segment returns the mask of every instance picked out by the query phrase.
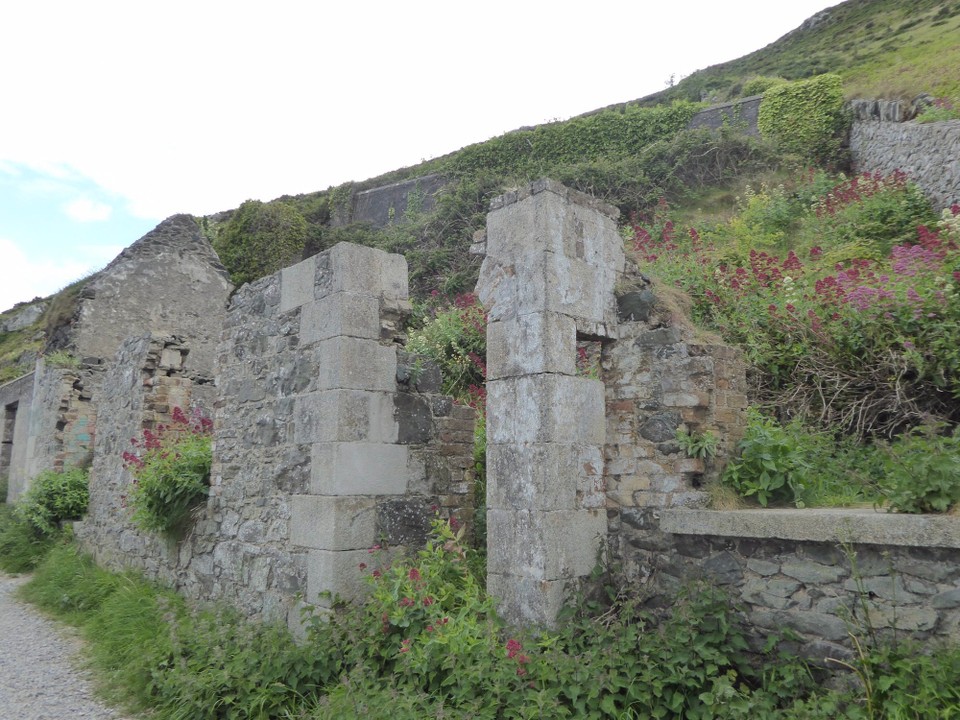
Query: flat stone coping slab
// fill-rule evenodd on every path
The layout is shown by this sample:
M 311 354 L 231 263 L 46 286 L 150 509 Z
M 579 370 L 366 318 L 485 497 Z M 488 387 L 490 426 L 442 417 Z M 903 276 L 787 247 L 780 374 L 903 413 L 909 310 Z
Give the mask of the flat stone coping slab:
M 822 509 L 758 509 L 725 511 L 690 509 L 665 509 L 660 512 L 660 527 L 662 531 L 676 534 L 781 539 L 820 542 L 845 542 L 897 546 L 960 548 L 960 515 L 918 515 L 896 514 L 869 509 L 826 508 Z

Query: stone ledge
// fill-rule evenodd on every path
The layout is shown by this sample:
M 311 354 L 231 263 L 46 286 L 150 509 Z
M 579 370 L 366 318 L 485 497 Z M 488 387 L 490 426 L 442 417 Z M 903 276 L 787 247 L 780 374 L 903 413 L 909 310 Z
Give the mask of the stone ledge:
M 844 542 L 896 546 L 960 548 L 960 516 L 912 515 L 894 514 L 868 509 L 778 509 L 721 511 L 688 509 L 668 509 L 660 511 L 660 527 L 662 531 L 677 534 L 781 539 L 816 542 Z

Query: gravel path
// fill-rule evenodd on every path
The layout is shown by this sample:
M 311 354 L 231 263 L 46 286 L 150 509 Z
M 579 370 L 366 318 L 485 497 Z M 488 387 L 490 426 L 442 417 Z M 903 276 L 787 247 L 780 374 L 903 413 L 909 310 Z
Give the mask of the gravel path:
M 43 617 L 33 607 L 13 597 L 13 591 L 27 580 L 22 577 L 11 577 L 0 573 L 0 720 L 65 720 L 69 719 L 126 720 L 124 716 L 103 706 L 94 696 L 89 674 L 79 668 L 79 654 L 82 642 L 71 630 Z

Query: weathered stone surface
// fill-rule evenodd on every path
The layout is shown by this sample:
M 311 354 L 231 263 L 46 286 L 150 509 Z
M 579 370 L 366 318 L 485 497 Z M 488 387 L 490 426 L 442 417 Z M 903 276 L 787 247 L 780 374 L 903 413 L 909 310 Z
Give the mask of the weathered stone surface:
M 433 417 L 429 403 L 426 398 L 416 395 L 404 393 L 395 393 L 394 398 L 394 417 L 398 426 L 397 442 L 401 444 L 419 444 L 426 443 L 434 434 Z
M 394 495 L 406 492 L 409 479 L 408 469 L 409 451 L 407 447 L 395 444 L 372 442 L 334 442 L 315 444 L 312 449 L 310 492 L 320 495 Z
M 78 529 L 78 537 L 101 561 L 116 567 L 131 565 L 179 587 L 190 597 L 230 602 L 252 617 L 299 622 L 297 593 L 327 591 L 353 599 L 364 592 L 360 562 L 372 562 L 366 549 L 382 537 L 405 542 L 421 541 L 431 505 L 467 521 L 472 517 L 471 461 L 474 411 L 428 391 L 427 384 L 398 378 L 396 356 L 398 320 L 406 305 L 406 261 L 379 251 L 342 245 L 274 275 L 243 286 L 231 299 L 217 353 L 218 389 L 192 364 L 198 349 L 179 336 L 150 336 L 125 342 L 114 363 L 88 362 L 80 376 L 57 375 L 49 396 L 58 403 L 64 387 L 84 401 L 99 374 L 104 375 L 106 419 L 99 424 L 92 517 Z M 131 476 L 119 466 L 130 437 L 167 419 L 177 405 L 215 407 L 216 438 L 209 500 L 183 538 L 168 541 L 136 530 L 122 504 Z M 74 411 L 68 429 L 79 438 L 85 416 Z
M 43 302 L 36 302 L 15 310 L 5 312 L 0 318 L 0 333 L 5 333 L 14 332 L 30 326 L 40 319 L 47 307 L 47 303 Z
M 848 575 L 847 571 L 843 568 L 798 560 L 792 560 L 781 564 L 781 570 L 783 574 L 801 581 L 805 584 L 812 584 L 816 585 L 834 583 Z
M 576 321 L 569 316 L 548 312 L 522 314 L 488 325 L 487 366 L 487 380 L 494 380 L 540 373 L 576 374 Z
M 602 444 L 605 434 L 603 387 L 599 381 L 580 377 L 543 374 L 487 382 L 488 407 L 497 407 L 496 411 L 488 414 L 487 438 L 491 444 L 548 442 Z
M 747 568 L 748 570 L 761 576 L 768 576 L 773 575 L 779 572 L 780 564 L 758 559 L 749 559 L 747 562 Z
M 918 603 L 920 598 L 912 593 L 908 592 L 901 576 L 876 576 L 874 577 L 852 578 L 844 582 L 844 589 L 852 591 L 862 591 L 871 597 L 876 597 L 905 605 Z
M 617 296 L 617 304 L 618 320 L 623 321 L 636 321 L 647 322 L 655 307 L 657 300 L 656 295 L 648 287 L 641 290 L 627 293 Z
M 958 588 L 938 594 L 931 599 L 931 604 L 933 608 L 942 609 L 947 609 L 960 608 L 960 588 Z
M 300 495 L 291 497 L 290 540 L 296 545 L 313 549 L 344 550 L 368 549 L 377 542 L 377 503 L 374 498 L 353 496 L 328 496 Z
M 394 403 L 392 394 L 357 389 L 321 391 L 302 395 L 297 398 L 295 408 L 294 441 L 298 443 L 331 442 L 370 442 L 395 443 L 399 437 L 399 428 L 394 413 Z
M 280 271 L 280 312 L 283 313 L 315 301 L 314 286 L 316 271 L 316 261 L 309 259 L 290 267 L 284 268 Z
M 371 563 L 371 555 L 368 550 L 346 550 L 342 551 L 314 549 L 307 551 L 307 567 L 306 600 L 324 608 L 332 607 L 336 599 L 357 602 L 366 597 L 368 590 L 360 565 Z
M 531 444 L 511 443 L 488 446 L 487 467 L 488 496 L 492 507 L 500 508 L 533 509 L 545 511 L 577 508 L 577 494 L 589 493 L 594 481 L 602 476 L 603 462 L 599 449 L 591 445 L 560 443 Z
M 801 586 L 800 582 L 783 578 L 771 578 L 762 580 L 758 579 L 751 579 L 744 584 L 741 593 L 746 600 L 760 604 L 768 604 L 764 600 L 772 597 L 782 600 L 788 600 Z M 777 605 L 767 605 L 771 607 L 784 608 L 787 602 Z
M 318 342 L 316 346 L 318 368 L 319 372 L 317 386 L 320 390 L 351 389 L 373 391 L 394 392 L 396 382 L 396 351 L 375 341 L 351 337 L 337 336 Z
M 711 577 L 715 583 L 722 585 L 738 583 L 743 578 L 743 574 L 740 564 L 734 555 L 728 552 L 722 552 L 708 558 L 703 562 L 702 566 L 704 573 Z
M 328 295 L 319 299 L 304 303 L 300 315 L 300 343 L 307 344 L 340 336 L 371 340 L 378 340 L 381 333 L 379 299 L 370 295 L 342 292 Z
M 936 625 L 938 620 L 938 614 L 933 608 L 917 607 L 894 607 L 867 602 L 867 611 L 869 624 L 875 628 L 887 628 L 910 632 L 931 631 Z
M 378 502 L 377 507 L 377 527 L 384 541 L 390 546 L 421 546 L 426 542 L 435 512 L 430 508 L 429 499 L 419 498 L 401 498 Z
M 664 528 L 667 532 L 778 538 L 812 541 L 831 539 L 842 542 L 854 536 L 863 542 L 924 547 L 943 547 L 960 548 L 960 519 L 954 516 L 913 515 L 880 513 L 868 510 L 834 509 L 771 509 L 760 511 L 749 510 L 739 511 L 669 510 L 664 512 Z
M 652 442 L 659 443 L 673 440 L 682 422 L 682 420 L 677 412 L 661 412 L 653 415 L 647 419 L 639 429 L 639 434 L 644 438 Z
M 603 511 L 567 510 L 544 512 L 532 510 L 510 510 L 488 509 L 488 558 L 491 551 L 495 551 L 496 572 L 513 574 L 522 577 L 546 579 L 571 579 L 588 575 L 597 564 L 601 539 L 606 535 L 606 515 Z

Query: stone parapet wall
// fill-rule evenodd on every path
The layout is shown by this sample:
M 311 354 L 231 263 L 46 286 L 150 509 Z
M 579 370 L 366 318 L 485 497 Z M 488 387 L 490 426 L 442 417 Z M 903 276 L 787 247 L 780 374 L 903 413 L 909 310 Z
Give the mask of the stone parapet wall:
M 798 648 L 805 656 L 822 662 L 825 657 L 848 659 L 853 651 L 850 632 L 864 636 L 872 630 L 881 634 L 906 633 L 917 639 L 947 639 L 960 642 L 960 521 L 954 517 L 900 516 L 857 510 L 754 510 L 733 512 L 639 508 L 622 511 L 618 551 L 625 576 L 637 594 L 667 596 L 691 579 L 705 579 L 728 589 L 759 636 L 787 631 L 797 633 Z
M 904 122 L 888 122 L 877 120 L 858 120 L 853 123 L 850 138 L 850 148 L 854 170 L 858 172 L 878 172 L 885 175 L 900 169 L 920 186 L 933 205 L 940 210 L 960 201 L 960 120 L 930 123 Z

